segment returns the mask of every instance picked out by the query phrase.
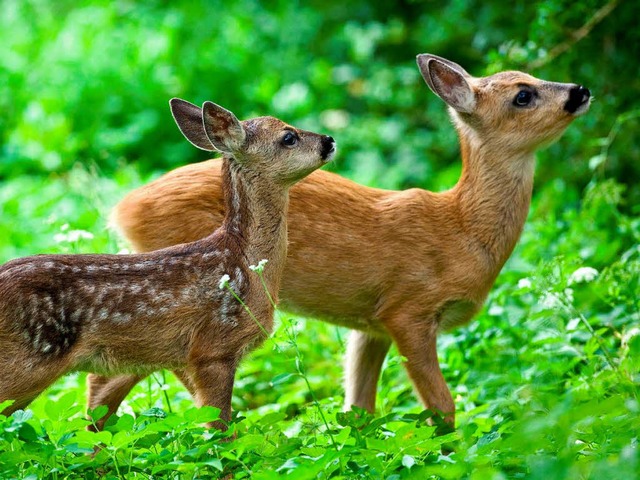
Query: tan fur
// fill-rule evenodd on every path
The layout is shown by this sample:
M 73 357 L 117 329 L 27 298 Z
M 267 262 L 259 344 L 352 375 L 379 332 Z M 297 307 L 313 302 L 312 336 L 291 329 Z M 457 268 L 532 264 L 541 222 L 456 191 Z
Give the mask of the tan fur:
M 264 273 L 266 288 L 276 299 L 286 254 L 288 190 L 296 180 L 328 161 L 334 152 L 333 138 L 299 130 L 268 116 L 239 123 L 231 113 L 207 101 L 202 109 L 175 98 L 171 105 L 178 124 L 192 142 L 201 148 L 224 151 L 221 178 L 226 213 L 220 226 L 203 239 L 145 254 L 123 255 L 42 255 L 14 260 L 0 266 L 0 402 L 9 399 L 17 400 L 4 414 L 23 407 L 60 376 L 72 370 L 92 371 L 106 376 L 90 375 L 90 405 L 107 404 L 111 414 L 131 387 L 130 380 L 160 368 L 175 368 L 200 405 L 219 406 L 221 420 L 230 421 L 232 388 L 236 367 L 243 354 L 264 339 L 264 333 L 273 330 L 273 307 L 258 275 L 248 268 L 268 258 Z M 253 319 L 226 288 L 218 288 L 222 275 L 229 275 L 229 286 L 255 315 Z M 283 135 L 296 133 L 296 145 L 283 145 Z M 225 429 L 225 423 L 217 422 L 212 425 Z M 133 376 L 105 377 L 126 373 Z
M 441 194 L 418 189 L 397 192 L 365 187 L 331 173 L 317 170 L 290 190 L 289 247 L 280 295 L 283 309 L 353 328 L 346 357 L 345 408 L 353 404 L 373 411 L 380 368 L 391 341 L 396 342 L 424 406 L 443 412 L 449 422 L 453 423 L 454 404 L 439 367 L 436 352 L 436 331 L 466 323 L 481 307 L 500 270 L 511 253 L 519 237 L 528 212 L 533 182 L 534 150 L 555 140 L 575 117 L 588 109 L 588 94 L 574 85 L 545 82 L 520 72 L 505 72 L 483 78 L 473 78 L 458 65 L 431 55 L 420 55 L 417 60 L 426 83 L 448 104 L 460 138 L 463 166 L 461 178 L 454 188 Z M 113 220 L 137 251 L 147 251 L 198 238 L 220 222 L 223 212 L 220 191 L 220 161 L 213 160 L 180 168 L 129 194 L 115 209 Z M 517 107 L 512 102 L 524 84 L 538 93 L 531 106 Z M 564 111 L 570 97 L 575 112 Z

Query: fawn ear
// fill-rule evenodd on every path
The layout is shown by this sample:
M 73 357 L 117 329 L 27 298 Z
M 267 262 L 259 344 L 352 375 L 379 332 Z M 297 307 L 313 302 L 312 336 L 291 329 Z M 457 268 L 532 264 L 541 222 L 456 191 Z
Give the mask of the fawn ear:
M 246 133 L 242 125 L 233 113 L 218 105 L 212 102 L 207 101 L 203 105 L 202 109 L 204 130 L 211 144 L 218 150 L 223 153 L 233 154 L 243 147 L 246 137 Z
M 195 146 L 203 150 L 210 151 L 214 151 L 215 149 L 208 137 L 203 127 L 202 112 L 201 108 L 184 100 L 177 98 L 172 98 L 170 101 L 171 112 L 175 121 L 183 135 Z
M 434 55 L 423 54 L 417 56 L 417 62 L 422 75 L 424 79 L 433 92 L 455 110 L 462 113 L 471 113 L 475 110 L 476 102 L 475 94 L 471 86 L 467 80 L 471 76 L 461 67 L 455 63 Z

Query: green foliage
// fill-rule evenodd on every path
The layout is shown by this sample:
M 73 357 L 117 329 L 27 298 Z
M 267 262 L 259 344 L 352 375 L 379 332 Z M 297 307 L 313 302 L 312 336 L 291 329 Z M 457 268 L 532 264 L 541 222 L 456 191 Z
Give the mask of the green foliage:
M 431 52 L 453 59 L 478 76 L 506 68 L 520 68 L 546 79 L 583 83 L 596 95 L 590 113 L 573 124 L 560 142 L 540 154 L 532 212 L 520 242 L 493 289 L 485 308 L 471 324 L 441 336 L 439 347 L 443 371 L 457 401 L 457 430 L 447 436 L 436 436 L 413 393 L 398 354 L 392 349 L 380 381 L 377 415 L 342 413 L 341 365 L 346 331 L 329 325 L 282 315 L 274 338 L 245 360 L 237 376 L 233 401 L 236 416 L 228 434 L 205 429 L 201 423 L 216 418 L 216 409 L 195 410 L 188 394 L 168 372 L 158 372 L 139 384 L 101 434 L 85 430 L 105 413 L 102 408 L 84 415 L 84 375 L 63 377 L 27 409 L 0 419 L 0 478 L 214 478 L 232 474 L 237 478 L 312 478 L 625 479 L 638 477 L 640 417 L 640 218 L 640 153 L 635 136 L 640 116 L 638 62 L 640 44 L 635 2 L 622 2 L 592 25 L 601 8 L 617 2 L 551 0 L 540 2 L 451 1 L 312 3 L 271 2 L 168 2 L 3 0 L 0 4 L 0 138 L 0 261 L 34 253 L 115 252 L 126 247 L 106 226 L 109 210 L 124 193 L 149 180 L 149 175 L 204 157 L 184 141 L 170 119 L 166 100 L 177 95 L 198 103 L 210 99 L 230 108 L 243 118 L 272 113 L 294 124 L 331 133 L 341 145 L 336 168 L 353 179 L 373 186 L 449 188 L 459 173 L 458 144 L 441 102 L 428 92 L 413 62 L 416 53 Z M 589 27 L 585 38 L 574 39 L 584 24 Z
M 241 1 L 233 2 L 210 1 L 140 2 L 94 0 L 87 2 L 32 0 L 3 0 L 0 21 L 0 136 L 0 178 L 32 173 L 67 171 L 76 162 L 96 165 L 109 174 L 124 163 L 134 163 L 145 171 L 161 170 L 205 158 L 182 139 L 170 118 L 167 100 L 176 95 L 198 103 L 211 99 L 230 108 L 242 118 L 271 113 L 297 125 L 329 132 L 339 140 L 341 154 L 335 167 L 360 182 L 391 188 L 414 186 L 439 188 L 451 186 L 459 167 L 456 140 L 441 102 L 426 89 L 413 60 L 417 53 L 430 52 L 454 59 L 476 76 L 507 68 L 520 68 L 546 79 L 585 84 L 596 96 L 591 113 L 567 133 L 567 141 L 540 154 L 539 182 L 560 177 L 581 188 L 590 180 L 592 169 L 628 185 L 631 206 L 639 203 L 640 160 L 635 137 L 640 109 L 637 60 L 640 56 L 640 34 L 635 25 L 635 2 L 620 2 L 613 12 L 591 26 L 587 36 L 575 42 L 574 35 L 608 3 L 601 0 L 528 2 L 518 1 L 506 8 L 502 2 L 469 0 L 449 2 L 415 1 L 398 4 L 357 0 L 344 4 Z M 562 44 L 572 47 L 558 55 L 553 48 Z M 615 140 L 608 135 L 615 128 Z

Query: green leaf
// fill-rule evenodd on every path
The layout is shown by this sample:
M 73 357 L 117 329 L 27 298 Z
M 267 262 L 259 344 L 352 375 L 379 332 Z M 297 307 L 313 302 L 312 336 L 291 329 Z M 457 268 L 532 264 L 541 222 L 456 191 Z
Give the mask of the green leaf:
M 223 469 L 222 463 L 220 459 L 214 458 L 216 459 L 211 459 L 204 462 L 199 462 L 198 465 L 205 465 L 214 467 L 216 469 L 222 473 Z
M 34 442 L 38 441 L 38 436 L 33 426 L 27 423 L 23 423 L 20 427 L 18 434 L 20 439 L 26 442 Z
M 0 412 L 4 411 L 7 407 L 11 406 L 14 402 L 14 400 L 7 400 L 0 402 Z M 2 415 L 1 412 L 0 415 Z
M 88 414 L 91 419 L 95 422 L 103 418 L 108 412 L 108 407 L 105 405 L 100 405 L 93 410 L 89 409 Z
M 204 406 L 200 408 L 193 408 L 186 411 L 184 415 L 186 420 L 190 422 L 197 423 L 204 423 L 211 422 L 215 421 L 219 419 L 220 409 L 215 407 L 209 406 Z
M 288 373 L 285 373 L 277 375 L 271 380 L 271 386 L 275 386 L 287 383 L 289 379 L 299 376 L 296 374 Z
M 117 421 L 112 428 L 117 431 L 129 431 L 133 429 L 135 424 L 135 420 L 134 417 L 128 414 L 123 414 L 122 416 L 118 417 Z

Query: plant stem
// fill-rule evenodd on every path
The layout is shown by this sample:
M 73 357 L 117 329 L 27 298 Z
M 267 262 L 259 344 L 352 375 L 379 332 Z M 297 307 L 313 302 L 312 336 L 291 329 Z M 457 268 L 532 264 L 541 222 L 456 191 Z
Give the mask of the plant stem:
M 244 309 L 259 327 L 265 336 L 265 338 L 269 338 L 270 334 L 269 333 L 255 316 L 244 302 L 228 284 L 225 284 L 225 287 L 241 305 Z

